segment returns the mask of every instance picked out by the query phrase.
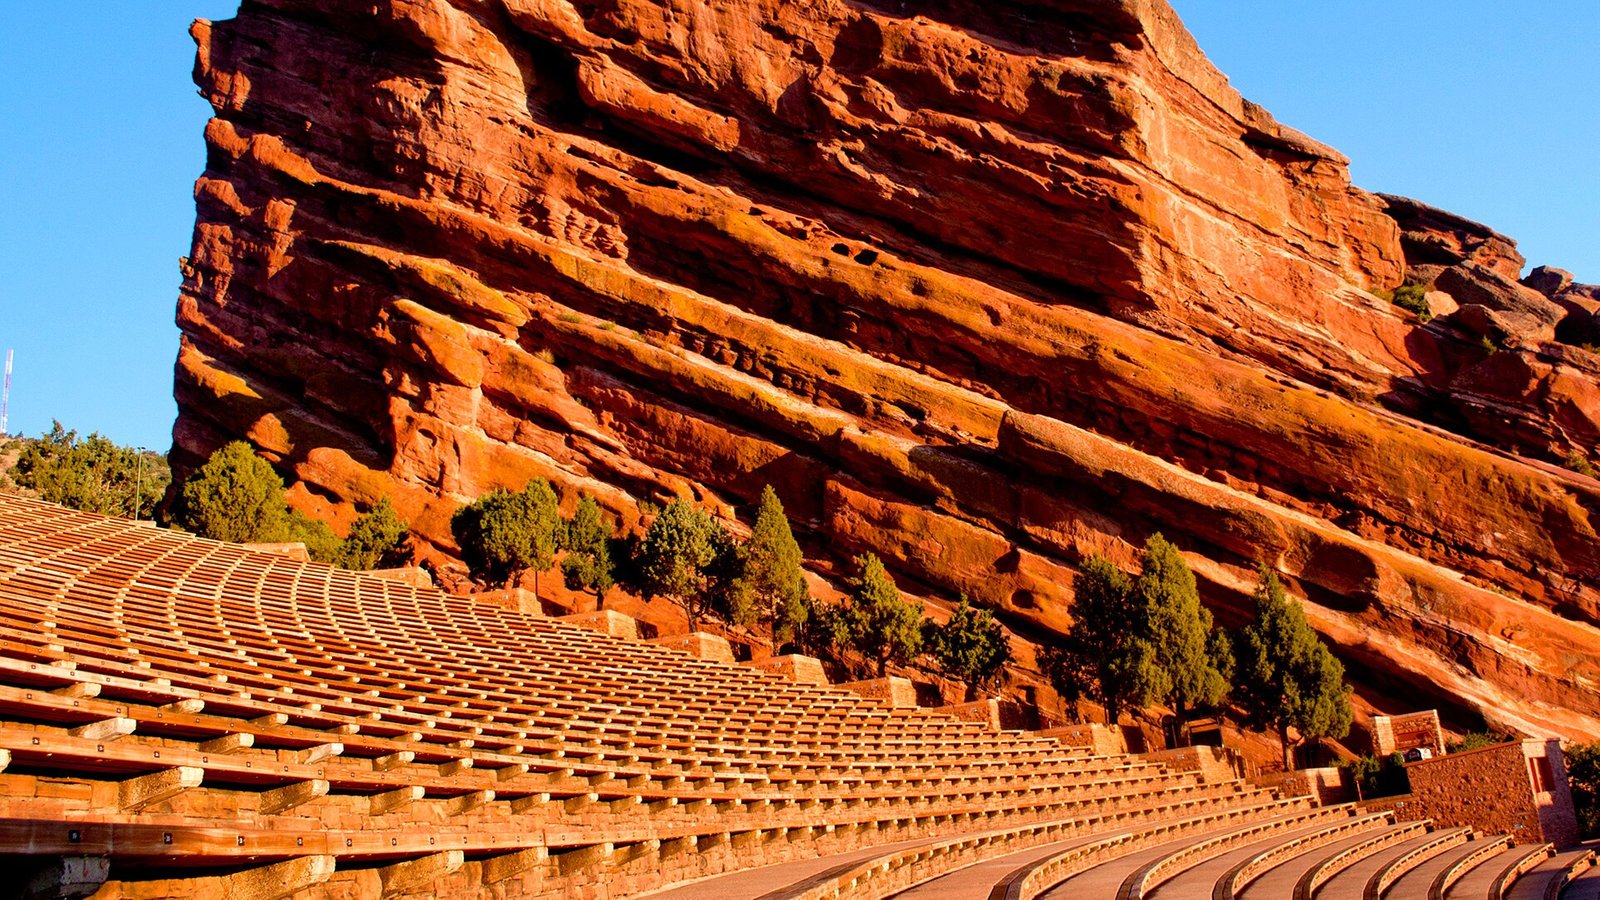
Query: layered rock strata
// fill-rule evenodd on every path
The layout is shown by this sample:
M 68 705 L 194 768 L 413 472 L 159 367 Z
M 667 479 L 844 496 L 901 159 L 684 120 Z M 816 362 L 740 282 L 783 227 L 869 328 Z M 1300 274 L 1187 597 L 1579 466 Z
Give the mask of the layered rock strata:
M 247 437 L 291 476 L 295 503 L 340 519 L 388 494 L 427 542 L 448 553 L 450 511 L 481 491 L 546 476 L 569 496 L 587 490 L 627 519 L 640 499 L 685 494 L 729 513 L 771 482 L 821 554 L 874 551 L 935 595 L 965 594 L 1046 629 L 1069 623 L 1073 565 L 1093 552 L 1127 563 L 1155 529 L 1185 548 L 1213 605 L 1242 609 L 1261 561 L 1281 571 L 1373 694 L 1533 733 L 1600 736 L 1600 483 L 1549 464 L 1600 440 L 1596 356 L 1579 346 L 1587 305 L 1558 274 L 1520 283 L 1515 245 L 1479 225 L 1350 186 L 1344 159 L 1244 101 L 1210 65 L 1163 0 L 1010 0 L 998 3 L 566 2 L 562 0 L 245 0 L 234 20 L 196 23 L 197 81 L 215 108 L 181 302 L 174 462 L 182 469 L 227 439 Z M 1408 280 L 1426 282 L 1443 313 L 1425 324 L 1381 296 Z

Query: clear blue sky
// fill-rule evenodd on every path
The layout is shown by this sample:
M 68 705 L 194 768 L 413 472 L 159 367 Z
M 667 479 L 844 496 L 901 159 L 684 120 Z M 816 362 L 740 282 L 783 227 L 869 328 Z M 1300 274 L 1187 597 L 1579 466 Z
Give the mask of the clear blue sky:
M 178 260 L 188 249 L 193 217 L 191 185 L 203 167 L 202 127 L 209 111 L 190 82 L 193 46 L 185 31 L 191 18 L 228 18 L 236 0 L 61 0 L 45 15 L 10 15 L 0 42 L 0 344 L 17 354 L 10 431 L 39 434 L 55 417 L 83 432 L 97 430 L 121 442 L 164 449 L 170 442 Z M 1472 216 L 1518 239 L 1531 262 L 1561 264 L 1586 281 L 1600 281 L 1600 68 L 1600 4 L 1589 0 L 1530 3 L 1347 0 L 1336 4 L 1226 0 L 1174 0 L 1204 49 L 1242 92 L 1288 123 L 1352 156 L 1358 185 L 1401 193 Z
M 1574 272 L 1582 282 L 1600 282 L 1600 4 L 1592 0 L 1448 0 L 1344 0 L 1319 4 L 1292 0 L 1170 0 L 1209 57 L 1243 95 L 1269 109 L 1275 117 L 1351 157 L 1353 181 L 1365 189 L 1409 196 L 1482 222 L 1517 240 L 1531 267 L 1546 263 Z

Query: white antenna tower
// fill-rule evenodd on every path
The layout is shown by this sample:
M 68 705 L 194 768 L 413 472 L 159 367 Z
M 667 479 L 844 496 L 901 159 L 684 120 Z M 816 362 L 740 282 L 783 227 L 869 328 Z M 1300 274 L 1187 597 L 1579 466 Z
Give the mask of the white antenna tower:
M 8 426 L 8 412 L 13 364 L 13 349 L 7 348 L 6 355 L 3 390 L 0 390 L 0 439 L 9 435 Z

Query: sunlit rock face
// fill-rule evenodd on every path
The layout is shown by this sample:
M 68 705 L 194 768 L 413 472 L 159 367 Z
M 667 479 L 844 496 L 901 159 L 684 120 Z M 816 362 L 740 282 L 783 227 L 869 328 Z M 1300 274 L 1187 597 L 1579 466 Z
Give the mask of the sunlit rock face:
M 1600 484 L 1549 463 L 1600 441 L 1597 358 L 1582 348 L 1596 298 L 1554 275 L 1522 284 L 1513 242 L 1447 213 L 1352 188 L 1341 155 L 1282 125 L 1228 87 L 1162 0 L 999 0 L 992 2 L 417 0 L 245 0 L 235 20 L 196 23 L 196 80 L 215 108 L 179 311 L 175 460 L 182 470 L 228 439 L 248 438 L 289 476 L 295 504 L 338 520 L 388 494 L 433 552 L 450 552 L 449 513 L 478 492 L 547 476 L 570 498 L 587 490 L 629 522 L 637 500 L 683 495 L 734 511 L 774 484 L 820 566 L 871 549 L 921 594 L 970 597 L 1050 629 L 1068 624 L 1074 563 L 1097 552 L 1130 566 L 1143 539 L 1158 529 L 1183 548 L 1225 619 L 1244 608 L 1260 562 L 1281 571 L 1372 698 L 1539 733 L 1600 736 L 1600 549 L 1594 529 Z M 1406 280 L 1426 282 L 1439 315 L 1425 324 L 1385 298 Z

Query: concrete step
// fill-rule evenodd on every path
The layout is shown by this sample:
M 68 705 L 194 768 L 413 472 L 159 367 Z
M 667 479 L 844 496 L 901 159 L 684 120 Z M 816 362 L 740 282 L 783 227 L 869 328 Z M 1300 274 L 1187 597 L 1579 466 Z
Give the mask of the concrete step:
M 1550 845 L 1536 844 L 1516 845 L 1484 859 L 1465 872 L 1461 878 L 1448 887 L 1444 894 L 1444 900 L 1502 900 L 1504 889 L 1516 880 L 1523 866 L 1536 865 L 1535 858 L 1542 859 L 1548 856 L 1551 850 Z
M 1333 807 L 1265 821 L 1205 835 L 1191 836 L 1134 852 L 1119 854 L 1063 881 L 1039 896 L 1062 900 L 1082 900 L 1086 898 L 1113 897 L 1142 900 L 1141 888 L 1148 880 L 1158 891 L 1161 879 L 1152 870 L 1165 869 L 1165 879 L 1177 877 L 1189 869 L 1248 845 L 1257 853 L 1271 840 L 1290 831 L 1315 830 L 1356 818 L 1351 807 Z M 1022 873 L 1016 872 L 1007 878 L 1014 885 Z
M 1515 881 L 1505 895 L 1505 900 L 1557 900 L 1564 886 L 1573 878 L 1590 870 L 1594 865 L 1596 851 L 1586 848 L 1558 853 L 1535 866 Z
M 1297 884 L 1293 886 L 1296 892 L 1293 896 L 1314 896 L 1320 900 L 1364 900 L 1369 885 L 1380 872 L 1411 856 L 1432 846 L 1439 846 L 1440 832 L 1424 832 L 1382 847 L 1359 859 L 1351 861 L 1341 869 L 1325 877 L 1320 888 L 1312 895 L 1309 890 L 1309 884 Z M 1267 895 L 1246 895 L 1246 900 L 1267 900 Z M 1465 838 L 1465 830 L 1451 830 L 1460 840 Z M 1283 893 L 1275 896 L 1290 897 L 1291 893 Z M 1396 830 L 1404 827 L 1408 823 L 1401 823 Z M 1309 866 L 1306 875 L 1312 874 Z
M 1489 838 L 1479 835 L 1466 843 L 1447 849 L 1420 863 L 1393 883 L 1383 895 L 1383 900 L 1426 900 L 1434 883 L 1459 862 L 1483 851 L 1491 842 L 1498 846 L 1503 846 L 1504 838 Z
M 1560 900 L 1600 900 L 1600 866 L 1595 866 L 1576 876 L 1565 888 L 1560 896 Z M 1596 842 L 1590 846 L 1596 849 L 1600 849 L 1600 842 Z
M 1303 840 L 1314 842 L 1324 833 L 1326 826 L 1321 825 L 1262 836 L 1257 840 L 1201 863 L 1162 884 L 1148 895 L 1149 900 L 1185 900 L 1189 898 L 1214 897 L 1218 883 L 1236 867 L 1282 843 Z M 1313 855 L 1321 855 L 1315 846 L 1307 852 Z M 1350 835 L 1344 835 L 1339 841 L 1350 839 Z

